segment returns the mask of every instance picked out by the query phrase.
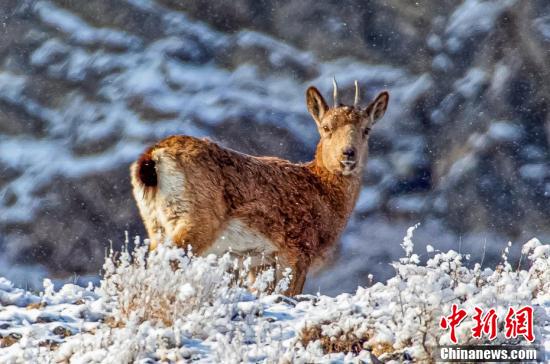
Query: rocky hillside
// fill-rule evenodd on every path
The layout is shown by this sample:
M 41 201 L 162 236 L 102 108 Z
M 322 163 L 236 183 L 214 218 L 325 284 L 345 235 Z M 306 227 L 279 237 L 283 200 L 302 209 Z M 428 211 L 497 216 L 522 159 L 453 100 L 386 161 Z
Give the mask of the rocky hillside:
M 152 0 L 31 1 L 5 0 L 0 8 L 0 261 L 4 267 L 40 264 L 57 275 L 97 273 L 110 240 L 119 241 L 124 229 L 133 234 L 144 234 L 130 191 L 127 166 L 150 142 L 173 133 L 207 136 L 230 147 L 252 154 L 271 154 L 302 162 L 311 157 L 318 136 L 305 107 L 304 90 L 313 83 L 328 95 L 332 76 L 336 76 L 346 97 L 351 97 L 353 80 L 358 79 L 366 98 L 385 88 L 392 94 L 389 111 L 373 133 L 370 159 L 359 204 L 339 255 L 351 268 L 345 272 L 333 266 L 309 286 L 310 291 L 322 287 L 329 292 L 355 288 L 372 271 L 377 280 L 387 276 L 388 264 L 372 266 L 368 262 L 389 262 L 396 248 L 383 243 L 389 235 L 401 236 L 406 226 L 423 221 L 419 234 L 430 236 L 435 245 L 456 241 L 457 235 L 477 253 L 486 240 L 489 252 L 498 256 L 506 241 L 550 236 L 550 121 L 549 114 L 550 86 L 550 4 L 546 1 L 423 1 L 383 0 L 339 2 L 243 0 L 233 2 Z M 354 277 L 346 287 L 331 285 L 335 274 Z M 24 284 L 28 276 L 9 277 Z

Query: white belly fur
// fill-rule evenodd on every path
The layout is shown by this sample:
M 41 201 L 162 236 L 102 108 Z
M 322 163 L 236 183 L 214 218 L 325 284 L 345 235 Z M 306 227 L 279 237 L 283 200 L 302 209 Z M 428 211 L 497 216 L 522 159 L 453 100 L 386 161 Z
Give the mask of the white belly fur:
M 274 255 L 277 251 L 275 244 L 264 235 L 259 232 L 254 230 L 238 219 L 231 219 L 225 228 L 214 243 L 205 253 L 205 255 L 214 254 L 220 256 L 229 251 L 238 256 L 245 257 L 249 256 L 252 257 L 252 265 L 257 266 L 262 264 L 274 262 Z

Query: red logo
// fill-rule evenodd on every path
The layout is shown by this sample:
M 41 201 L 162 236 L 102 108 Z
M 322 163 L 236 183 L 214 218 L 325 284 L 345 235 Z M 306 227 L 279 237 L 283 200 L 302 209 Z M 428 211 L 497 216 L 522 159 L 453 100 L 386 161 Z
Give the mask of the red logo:
M 505 338 L 515 338 L 521 335 L 530 342 L 534 341 L 533 326 L 533 308 L 529 306 L 528 306 L 516 311 L 511 307 L 509 309 L 505 319 Z
M 450 328 L 451 332 L 450 336 L 452 342 L 456 344 L 457 340 L 455 330 L 458 325 L 465 319 L 467 315 L 466 311 L 462 309 L 458 310 L 457 304 L 452 304 L 452 314 L 447 317 L 442 317 L 440 321 L 440 328 L 445 329 Z
M 528 305 L 518 310 L 510 307 L 505 318 L 505 337 L 508 339 L 515 338 L 522 336 L 531 343 L 535 338 L 533 331 L 533 308 Z M 481 308 L 475 307 L 475 315 L 471 318 L 475 321 L 475 326 L 472 330 L 472 338 L 480 338 L 485 334 L 491 342 L 496 338 L 498 330 L 498 317 L 495 309 L 488 310 L 485 314 Z M 450 329 L 450 339 L 455 344 L 459 343 L 456 337 L 456 329 L 467 316 L 466 310 L 458 309 L 457 305 L 453 304 L 451 308 L 451 314 L 448 316 L 442 316 L 439 324 L 442 330 L 446 330 Z
M 488 335 L 490 341 L 494 340 L 497 335 L 497 317 L 495 309 L 490 309 L 484 317 L 482 308 L 475 307 L 476 313 L 473 318 L 476 322 L 476 326 L 472 330 L 472 337 L 477 338 L 481 338 L 483 334 Z

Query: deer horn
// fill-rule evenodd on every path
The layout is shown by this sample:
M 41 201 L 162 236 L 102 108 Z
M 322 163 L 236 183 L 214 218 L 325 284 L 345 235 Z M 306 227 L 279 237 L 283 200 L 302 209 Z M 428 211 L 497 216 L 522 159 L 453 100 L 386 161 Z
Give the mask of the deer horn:
M 333 99 L 334 107 L 337 107 L 338 105 L 338 86 L 335 77 L 333 77 Z
M 354 103 L 354 107 L 358 107 L 359 103 L 359 90 L 358 81 L 356 80 L 354 81 L 355 85 L 355 94 Z

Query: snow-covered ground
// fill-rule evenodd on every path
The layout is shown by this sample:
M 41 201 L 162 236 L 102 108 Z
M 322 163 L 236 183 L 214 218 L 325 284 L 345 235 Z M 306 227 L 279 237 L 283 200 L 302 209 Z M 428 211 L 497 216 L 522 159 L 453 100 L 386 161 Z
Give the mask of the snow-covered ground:
M 493 307 L 500 319 L 510 307 L 534 306 L 534 344 L 545 346 L 546 355 L 550 358 L 550 246 L 533 239 L 524 245 L 522 260 L 513 266 L 508 262 L 506 249 L 500 264 L 492 269 L 454 251 L 440 252 L 427 245 L 418 250 L 411 241 L 414 228 L 409 228 L 402 244 L 405 256 L 394 263 L 395 275 L 386 282 L 358 288 L 354 294 L 342 294 L 336 297 L 306 295 L 289 298 L 276 294 L 261 293 L 272 278 L 272 272 L 266 271 L 255 284 L 256 296 L 239 285 L 246 273 L 246 261 L 240 267 L 240 277 L 227 273 L 237 264 L 228 257 L 194 257 L 183 250 L 164 245 L 149 255 L 145 246 L 137 241 L 134 251 L 113 252 L 106 258 L 101 286 L 84 288 L 69 283 L 56 292 L 50 280 L 44 280 L 44 292 L 31 292 L 16 288 L 6 279 L 0 278 L 0 363 L 53 362 L 87 363 L 162 362 L 289 362 L 429 362 L 435 346 L 450 343 L 449 333 L 439 327 L 440 317 L 449 315 L 453 303 L 473 315 L 475 306 L 487 310 Z M 471 335 L 473 320 L 466 320 L 458 327 L 457 336 L 461 344 L 476 344 Z M 494 343 L 518 344 L 521 340 L 509 341 L 500 331 Z M 275 290 L 280 291 L 286 288 L 284 279 Z
M 122 228 L 138 235 L 144 231 L 129 189 L 128 166 L 148 145 L 172 133 L 212 138 L 221 144 L 246 153 L 273 155 L 301 162 L 312 157 L 318 136 L 315 125 L 305 108 L 304 91 L 313 83 L 328 97 L 333 75 L 338 79 L 344 102 L 353 98 L 353 80 L 358 79 L 364 102 L 384 88 L 391 92 L 390 108 L 373 132 L 363 188 L 355 214 L 343 236 L 339 262 L 309 279 L 306 292 L 338 293 L 354 291 L 358 283 L 365 285 L 368 270 L 376 281 L 384 281 L 393 273 L 388 263 L 399 256 L 398 244 L 380 244 L 384 241 L 398 241 L 404 227 L 420 221 L 419 236 L 438 249 L 477 253 L 485 245 L 487 260 L 497 260 L 503 243 L 512 240 L 511 256 L 519 256 L 520 244 L 533 236 L 549 240 L 550 162 L 544 128 L 535 128 L 538 118 L 530 115 L 535 100 L 547 97 L 543 90 L 520 91 L 529 103 L 510 106 L 511 100 L 521 101 L 510 90 L 524 90 L 514 85 L 538 85 L 523 74 L 543 76 L 544 72 L 530 69 L 534 62 L 522 63 L 523 52 L 515 50 L 509 58 L 491 57 L 470 44 L 496 43 L 483 38 L 498 31 L 501 15 L 510 13 L 516 1 L 466 0 L 450 7 L 445 17 L 433 15 L 433 25 L 410 30 L 410 25 L 428 22 L 392 18 L 393 9 L 382 1 L 369 2 L 384 28 L 391 29 L 391 41 L 369 40 L 368 33 L 378 34 L 369 18 L 356 11 L 360 33 L 351 31 L 355 20 L 346 21 L 328 8 L 307 28 L 324 40 L 322 48 L 243 23 L 233 31 L 223 30 L 174 2 L 162 0 L 86 1 L 87 8 L 62 0 L 22 1 L 8 14 L 2 29 L 0 64 L 0 273 L 19 287 L 40 288 L 42 279 L 49 276 L 57 287 L 75 274 L 94 275 L 99 271 L 109 239 L 120 242 Z M 418 51 L 404 60 L 381 51 L 406 47 L 403 40 L 415 32 L 420 42 Z M 548 33 L 549 15 L 537 10 L 535 19 L 525 19 L 525 26 L 543 36 Z M 332 22 L 352 32 L 339 40 L 337 34 L 322 33 L 324 27 Z M 337 48 L 348 39 L 358 40 L 348 51 Z M 425 59 L 424 67 L 413 67 L 417 58 Z M 290 16 L 281 28 L 296 26 Z M 354 53 L 364 47 L 369 57 Z

